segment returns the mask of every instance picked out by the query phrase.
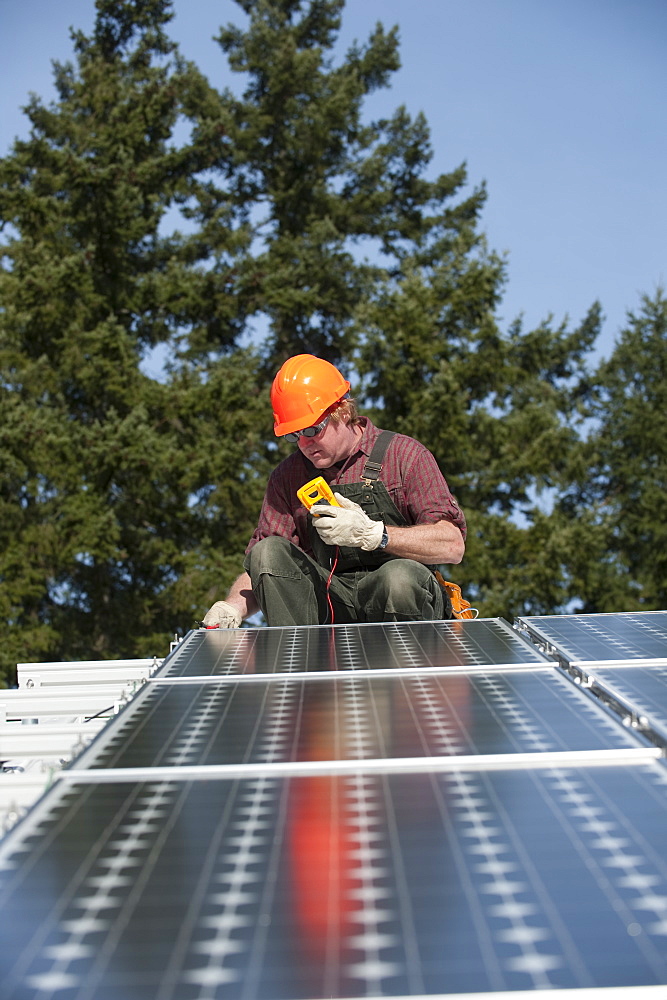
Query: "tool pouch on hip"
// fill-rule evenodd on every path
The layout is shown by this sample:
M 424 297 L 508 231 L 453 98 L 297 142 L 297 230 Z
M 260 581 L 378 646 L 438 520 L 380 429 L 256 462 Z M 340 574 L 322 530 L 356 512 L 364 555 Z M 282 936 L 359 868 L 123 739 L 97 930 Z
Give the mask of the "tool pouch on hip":
M 445 591 L 451 602 L 452 616 L 457 619 L 474 619 L 478 617 L 478 610 L 472 607 L 468 601 L 463 597 L 461 589 L 457 584 L 445 580 L 441 573 L 436 570 L 435 575 L 438 582 Z

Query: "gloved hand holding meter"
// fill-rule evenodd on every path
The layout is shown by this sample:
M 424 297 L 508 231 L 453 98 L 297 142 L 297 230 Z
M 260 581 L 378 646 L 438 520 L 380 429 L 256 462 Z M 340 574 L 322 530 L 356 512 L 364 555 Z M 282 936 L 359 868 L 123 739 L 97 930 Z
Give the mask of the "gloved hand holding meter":
M 359 505 L 338 493 L 334 493 L 323 477 L 317 477 L 296 491 L 298 499 L 314 517 L 314 525 L 321 539 L 328 545 L 357 547 L 365 551 L 373 551 L 385 545 L 385 527 L 383 521 L 372 521 Z M 243 619 L 236 609 L 224 601 L 219 601 L 209 610 L 202 623 L 207 628 L 239 628 Z
M 322 477 L 318 477 L 297 491 L 298 498 L 315 518 L 314 526 L 323 542 L 332 546 L 350 546 L 370 552 L 382 547 L 385 536 L 385 526 L 383 522 L 372 520 L 359 505 L 338 493 L 333 493 L 330 487 Z

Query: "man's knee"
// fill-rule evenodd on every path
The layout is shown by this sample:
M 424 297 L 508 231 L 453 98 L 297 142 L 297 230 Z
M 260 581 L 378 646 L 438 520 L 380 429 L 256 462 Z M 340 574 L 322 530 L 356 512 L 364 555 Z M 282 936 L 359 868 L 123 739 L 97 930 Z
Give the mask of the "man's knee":
M 398 597 L 421 592 L 426 587 L 430 585 L 430 571 L 420 564 L 408 559 L 394 559 L 387 563 L 378 572 L 378 588 L 387 598 Z
M 441 618 L 444 614 L 444 604 L 441 590 L 433 574 L 428 567 L 409 559 L 394 559 L 384 564 L 372 573 L 371 588 L 373 593 L 369 596 L 368 609 L 372 618 L 382 617 L 386 619 L 393 617 L 421 619 Z
M 259 540 L 253 547 L 248 554 L 245 561 L 245 567 L 251 578 L 255 579 L 264 574 L 277 575 L 298 575 L 298 571 L 294 556 L 294 548 L 287 538 L 276 535 L 272 535 Z
M 245 567 L 250 576 L 254 595 L 269 625 L 313 625 L 326 618 L 326 613 L 320 593 L 324 588 L 320 578 L 321 574 L 313 560 L 287 539 L 280 536 L 268 536 L 255 544 L 246 557 Z

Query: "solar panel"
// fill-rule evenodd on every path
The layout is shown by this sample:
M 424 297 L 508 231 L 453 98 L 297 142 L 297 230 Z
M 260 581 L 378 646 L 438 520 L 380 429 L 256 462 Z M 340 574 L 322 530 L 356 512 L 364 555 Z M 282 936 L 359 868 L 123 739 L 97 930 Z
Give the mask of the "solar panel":
M 186 642 L 164 664 L 158 675 L 164 677 L 218 675 L 233 673 L 280 672 L 437 667 L 449 666 L 473 668 L 493 665 L 544 664 L 548 659 L 500 618 L 474 620 L 277 628 L 229 630 L 200 630 L 190 634 Z
M 588 1000 L 623 986 L 637 999 L 667 986 L 667 863 L 663 844 L 667 815 L 667 766 L 659 751 L 556 664 L 568 665 L 578 627 L 560 620 L 560 648 L 546 637 L 545 619 L 522 619 L 521 634 L 500 620 L 192 632 L 0 845 L 1 1000 L 287 1000 L 354 997 L 496 997 L 501 991 L 584 990 Z M 650 628 L 609 620 L 589 651 L 621 641 L 645 660 L 659 616 Z M 618 665 L 608 669 L 625 696 L 640 699 L 626 679 L 660 675 Z M 642 697 L 660 703 L 661 692 L 644 686 Z
M 585 614 L 573 616 L 551 616 L 521 617 L 517 619 L 518 626 L 536 641 L 569 665 L 590 666 L 594 664 L 645 663 L 667 663 L 667 612 L 652 612 L 608 614 Z
M 80 759 L 78 767 L 143 767 L 209 765 L 332 759 L 394 758 L 459 754 L 493 754 L 591 750 L 641 746 L 636 734 L 620 726 L 602 706 L 552 668 L 514 668 L 503 671 L 465 672 L 412 671 L 379 676 L 372 672 L 331 674 L 327 677 L 263 675 L 255 679 L 244 677 L 206 683 L 168 683 L 147 685 L 128 707 L 116 727 L 103 733 Z
M 4 1000 L 62 994 L 68 998 L 203 997 L 238 998 L 399 996 L 666 983 L 667 869 L 664 852 L 665 768 L 656 764 L 625 767 L 369 775 L 361 769 L 348 776 L 164 782 L 65 784 L 26 828 L 19 853 L 5 852 L 0 904 L 8 920 L 0 960 Z

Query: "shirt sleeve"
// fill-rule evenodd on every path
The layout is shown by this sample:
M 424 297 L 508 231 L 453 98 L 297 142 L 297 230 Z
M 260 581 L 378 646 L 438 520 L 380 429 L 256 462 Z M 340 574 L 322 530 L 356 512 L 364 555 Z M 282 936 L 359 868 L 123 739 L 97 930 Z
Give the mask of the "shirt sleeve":
M 450 489 L 432 453 L 422 445 L 403 476 L 405 499 L 412 523 L 435 523 L 440 520 L 448 520 L 459 528 L 465 540 L 467 530 L 465 517 Z

